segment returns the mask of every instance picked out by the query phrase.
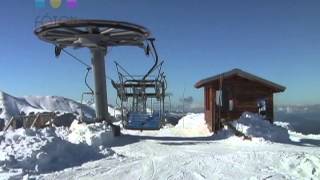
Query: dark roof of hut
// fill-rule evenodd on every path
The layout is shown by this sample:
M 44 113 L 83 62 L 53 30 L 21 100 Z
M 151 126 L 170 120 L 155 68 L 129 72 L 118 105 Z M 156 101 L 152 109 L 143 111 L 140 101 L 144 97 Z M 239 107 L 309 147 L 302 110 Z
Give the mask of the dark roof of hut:
M 207 84 L 211 83 L 220 79 L 221 76 L 224 79 L 234 76 L 238 76 L 246 79 L 252 81 L 258 82 L 264 85 L 273 89 L 274 89 L 275 92 L 282 92 L 287 88 L 283 86 L 270 81 L 257 76 L 236 68 L 236 69 L 231 70 L 223 73 L 206 78 L 197 82 L 195 85 L 196 88 L 200 88 L 206 85 Z

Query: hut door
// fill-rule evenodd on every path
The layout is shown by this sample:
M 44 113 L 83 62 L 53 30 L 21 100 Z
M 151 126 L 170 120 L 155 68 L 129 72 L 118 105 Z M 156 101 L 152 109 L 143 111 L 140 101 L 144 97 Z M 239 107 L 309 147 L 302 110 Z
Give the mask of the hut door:
M 215 104 L 216 100 L 215 93 L 216 95 L 215 89 L 214 89 L 210 87 L 205 87 L 205 119 L 207 124 L 210 131 L 214 131 L 215 129 L 215 109 L 216 105 Z
M 216 127 L 216 90 L 212 88 L 211 89 L 211 109 L 212 125 L 212 131 L 215 131 Z

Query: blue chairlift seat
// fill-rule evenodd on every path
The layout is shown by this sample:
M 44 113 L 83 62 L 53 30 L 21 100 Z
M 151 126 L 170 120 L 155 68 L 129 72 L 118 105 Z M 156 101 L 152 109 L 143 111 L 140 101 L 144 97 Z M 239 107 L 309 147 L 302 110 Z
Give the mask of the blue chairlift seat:
M 126 129 L 139 130 L 158 130 L 160 129 L 161 121 L 160 114 L 158 113 L 154 113 L 151 115 L 147 113 L 141 112 L 132 112 L 128 113 L 128 118 L 126 123 L 125 126 Z

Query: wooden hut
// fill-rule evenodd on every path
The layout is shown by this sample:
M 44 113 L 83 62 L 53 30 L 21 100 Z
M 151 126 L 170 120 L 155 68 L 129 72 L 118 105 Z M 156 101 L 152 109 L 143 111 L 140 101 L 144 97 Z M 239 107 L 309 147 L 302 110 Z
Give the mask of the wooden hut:
M 285 87 L 249 73 L 239 69 L 233 69 L 233 70 L 220 74 L 201 80 L 195 84 L 196 88 L 204 87 L 204 101 L 205 117 L 209 130 L 214 132 L 218 130 L 222 127 L 222 123 L 228 121 L 239 118 L 243 112 L 248 111 L 248 112 L 259 113 L 268 121 L 273 122 L 273 93 L 283 92 L 286 88 Z

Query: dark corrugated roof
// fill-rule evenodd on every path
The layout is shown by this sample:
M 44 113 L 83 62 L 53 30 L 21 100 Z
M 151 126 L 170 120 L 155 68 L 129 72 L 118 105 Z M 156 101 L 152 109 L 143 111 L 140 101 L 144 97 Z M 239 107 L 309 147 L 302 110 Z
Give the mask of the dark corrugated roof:
M 287 88 L 283 86 L 272 82 L 270 81 L 257 76 L 244 71 L 240 69 L 235 69 L 211 77 L 198 81 L 195 85 L 196 88 L 200 88 L 209 83 L 213 81 L 219 80 L 220 77 L 227 78 L 231 76 L 237 75 L 237 76 L 253 81 L 259 82 L 266 85 L 267 86 L 274 88 L 279 92 L 282 92 Z

